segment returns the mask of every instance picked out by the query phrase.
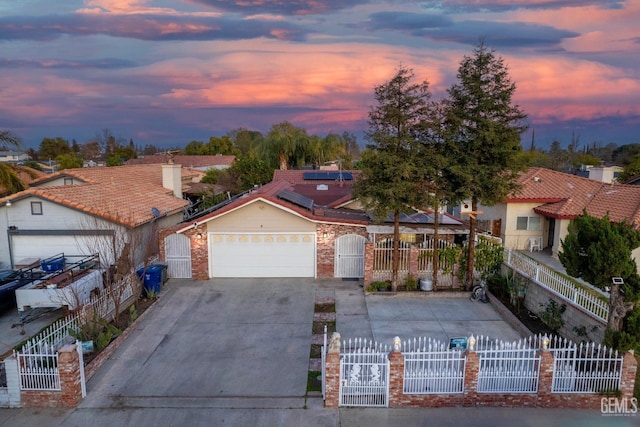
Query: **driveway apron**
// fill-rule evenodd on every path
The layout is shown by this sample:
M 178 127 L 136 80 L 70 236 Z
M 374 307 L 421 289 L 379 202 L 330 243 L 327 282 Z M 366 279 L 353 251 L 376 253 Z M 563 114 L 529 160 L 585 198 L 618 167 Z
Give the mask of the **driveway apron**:
M 186 405 L 185 399 L 206 400 L 219 399 L 217 404 L 223 406 L 226 398 L 231 405 L 238 405 L 239 398 L 263 399 L 262 405 L 271 406 L 270 401 L 285 398 L 304 399 L 309 359 L 311 325 L 313 320 L 314 288 L 312 281 L 301 279 L 217 279 L 203 282 L 172 280 L 165 288 L 160 299 L 130 337 L 88 383 L 88 395 L 81 407 L 144 407 Z

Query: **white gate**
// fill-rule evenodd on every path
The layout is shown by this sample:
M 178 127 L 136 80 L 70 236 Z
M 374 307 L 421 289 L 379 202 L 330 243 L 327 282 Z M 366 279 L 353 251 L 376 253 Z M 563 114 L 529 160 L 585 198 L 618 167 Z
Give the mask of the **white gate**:
M 191 265 L 191 258 L 190 239 L 186 236 L 182 234 L 170 234 L 165 239 L 165 254 L 167 265 L 168 265 L 167 272 L 168 277 L 175 278 L 192 278 Z
M 389 397 L 389 364 L 388 353 L 389 349 L 385 346 L 372 345 L 372 343 L 362 346 L 360 341 L 356 341 L 357 345 L 353 347 L 350 340 L 348 347 L 346 341 L 342 347 L 348 349 L 341 354 L 340 367 L 339 406 L 380 407 L 388 407 Z
M 335 245 L 335 277 L 342 278 L 364 278 L 364 259 L 366 238 L 362 236 L 353 234 L 337 237 Z

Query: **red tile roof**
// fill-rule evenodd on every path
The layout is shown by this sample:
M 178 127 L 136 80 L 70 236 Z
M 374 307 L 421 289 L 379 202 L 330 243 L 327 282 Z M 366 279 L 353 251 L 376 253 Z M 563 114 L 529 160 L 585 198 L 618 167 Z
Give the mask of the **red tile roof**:
M 178 212 L 190 203 L 186 200 L 175 197 L 172 191 L 162 186 L 162 169 L 159 165 L 146 165 L 68 169 L 43 178 L 34 183 L 43 183 L 62 176 L 69 176 L 82 180 L 83 184 L 45 187 L 34 186 L 24 191 L 8 197 L 7 199 L 19 199 L 31 196 L 40 197 L 86 213 L 128 226 L 134 227 L 153 220 L 155 217 L 150 209 L 155 206 L 162 214 Z
M 532 202 L 538 202 L 542 204 L 534 209 L 537 213 L 554 218 L 565 219 L 575 218 L 586 210 L 589 215 L 596 217 L 603 217 L 608 213 L 611 220 L 615 222 L 628 221 L 640 226 L 640 187 L 631 185 L 605 183 L 569 174 L 542 168 L 531 168 L 520 176 L 519 182 L 523 187 L 508 199 L 507 203 Z
M 229 166 L 235 161 L 235 156 L 231 155 L 173 155 L 173 164 L 179 164 L 185 167 L 202 168 L 221 166 Z M 142 157 L 135 159 L 131 159 L 126 162 L 127 165 L 156 164 L 168 163 L 169 158 L 167 154 L 157 154 Z

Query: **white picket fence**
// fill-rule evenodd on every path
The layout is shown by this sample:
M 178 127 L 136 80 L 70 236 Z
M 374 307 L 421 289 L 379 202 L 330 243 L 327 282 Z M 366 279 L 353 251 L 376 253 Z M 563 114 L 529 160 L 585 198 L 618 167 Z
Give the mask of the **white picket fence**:
M 505 253 L 505 264 L 517 271 L 522 275 L 534 281 L 539 285 L 577 306 L 578 306 L 605 322 L 608 320 L 609 307 L 608 295 L 595 288 L 591 291 L 587 290 L 580 286 L 575 282 L 527 256 L 515 250 L 507 250 Z
M 103 294 L 80 308 L 75 312 L 55 322 L 35 336 L 25 342 L 19 350 L 14 350 L 13 354 L 17 360 L 21 390 L 60 390 L 60 384 L 58 366 L 58 351 L 62 346 L 76 341 L 75 335 L 83 324 L 92 319 L 94 314 L 103 319 L 111 320 L 115 317 L 116 297 L 122 303 L 132 297 L 137 288 L 137 279 L 136 275 L 130 275 L 109 289 L 103 290 Z
M 409 394 L 463 393 L 464 388 L 464 378 L 466 357 L 464 352 L 457 350 L 450 350 L 448 344 L 429 338 L 414 338 L 413 340 L 403 341 L 401 345 L 403 355 L 405 359 L 403 386 L 403 393 Z

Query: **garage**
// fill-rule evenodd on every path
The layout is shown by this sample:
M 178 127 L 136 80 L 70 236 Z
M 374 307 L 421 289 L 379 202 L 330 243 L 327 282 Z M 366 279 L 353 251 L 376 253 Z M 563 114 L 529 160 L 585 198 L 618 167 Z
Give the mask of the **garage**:
M 316 254 L 315 249 L 316 238 L 315 233 L 297 232 L 280 232 L 276 233 L 209 233 L 209 267 L 210 277 L 315 277 Z

